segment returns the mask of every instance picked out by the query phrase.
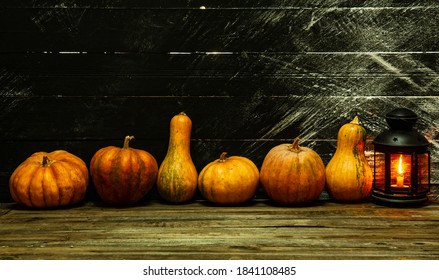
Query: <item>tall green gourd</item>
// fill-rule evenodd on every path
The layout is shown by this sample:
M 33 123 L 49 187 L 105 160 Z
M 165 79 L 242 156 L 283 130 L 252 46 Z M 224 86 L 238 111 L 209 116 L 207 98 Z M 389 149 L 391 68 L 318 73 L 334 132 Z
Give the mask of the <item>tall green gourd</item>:
M 157 179 L 157 188 L 158 192 L 162 198 L 169 202 L 178 203 L 189 201 L 195 195 L 197 188 L 198 173 L 191 157 L 190 150 L 190 139 L 192 127 L 192 120 L 183 112 L 171 118 L 170 127 L 170 136 L 168 149 L 165 157 L 159 168 Z
M 370 194 L 372 187 L 373 178 L 372 171 L 365 156 L 364 152 L 366 136 L 366 131 L 359 123 L 358 115 L 351 122 L 344 125 L 339 129 L 337 140 L 337 146 L 336 151 L 326 167 L 326 186 L 329 193 L 336 201 L 347 202 L 357 202 L 366 199 Z

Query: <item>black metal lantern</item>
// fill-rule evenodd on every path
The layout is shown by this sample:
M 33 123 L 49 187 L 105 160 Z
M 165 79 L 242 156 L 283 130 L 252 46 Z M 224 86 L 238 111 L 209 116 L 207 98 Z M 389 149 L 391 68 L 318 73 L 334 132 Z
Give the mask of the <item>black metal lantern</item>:
M 385 116 L 390 129 L 379 134 L 373 142 L 374 146 L 374 180 L 372 192 L 372 197 L 376 202 L 397 205 L 407 205 L 422 204 L 427 202 L 430 189 L 430 160 L 429 143 L 427 139 L 413 128 L 417 120 L 417 116 L 413 111 L 403 108 L 399 108 L 392 111 Z

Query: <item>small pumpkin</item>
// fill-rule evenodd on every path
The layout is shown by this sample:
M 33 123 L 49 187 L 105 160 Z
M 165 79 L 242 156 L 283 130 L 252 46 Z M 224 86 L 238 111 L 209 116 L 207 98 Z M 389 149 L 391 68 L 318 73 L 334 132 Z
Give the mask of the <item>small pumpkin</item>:
M 196 192 L 198 175 L 196 168 L 192 160 L 190 150 L 190 139 L 192 127 L 192 120 L 183 112 L 176 115 L 171 119 L 170 126 L 170 135 L 167 153 L 159 169 L 157 179 L 157 189 L 160 196 L 165 200 L 169 202 L 178 203 L 186 202 L 193 198 Z
M 214 203 L 221 204 L 237 204 L 245 202 L 251 199 L 255 194 L 259 184 L 259 171 L 256 165 L 249 159 L 245 157 L 237 156 L 226 157 L 227 153 L 223 152 L 220 157 L 220 158 L 206 165 L 202 170 L 198 178 L 198 187 L 203 197 Z
M 135 137 L 131 136 L 125 136 L 123 148 L 112 146 L 104 147 L 97 151 L 91 159 L 90 168 L 91 175 L 96 191 L 103 201 L 111 205 L 131 205 L 136 203 L 142 199 L 153 187 L 157 178 L 158 166 L 154 157 L 146 151 L 129 147 L 129 143 Z
M 365 156 L 364 151 L 366 136 L 366 130 L 360 125 L 358 115 L 351 122 L 343 125 L 339 130 L 337 138 L 337 147 L 333 156 L 326 167 L 326 176 L 327 180 L 326 185 L 328 192 L 336 201 L 347 202 L 355 202 L 364 200 L 369 196 L 372 188 L 373 176 L 372 171 Z
M 89 181 L 88 169 L 85 163 L 78 157 L 64 150 L 57 150 L 49 153 L 43 152 L 34 153 L 17 167 L 12 174 L 9 181 L 10 192 L 13 199 L 18 203 L 25 206 L 33 208 L 49 208 L 72 205 L 78 203 L 84 199 Z
M 260 176 L 260 182 L 267 195 L 275 202 L 286 204 L 301 204 L 311 202 L 317 199 L 323 190 L 325 185 L 325 167 L 322 160 L 318 154 L 310 148 L 299 146 L 299 138 L 295 138 L 292 144 L 281 144 L 271 149 L 265 157 L 261 167 Z

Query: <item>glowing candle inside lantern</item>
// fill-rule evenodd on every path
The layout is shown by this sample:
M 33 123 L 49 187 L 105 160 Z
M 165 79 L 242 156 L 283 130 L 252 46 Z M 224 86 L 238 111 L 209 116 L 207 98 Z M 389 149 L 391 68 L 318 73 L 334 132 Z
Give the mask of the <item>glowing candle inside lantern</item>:
M 402 155 L 400 155 L 398 166 L 397 176 L 396 179 L 397 179 L 396 186 L 401 188 L 404 187 L 404 175 L 402 165 Z

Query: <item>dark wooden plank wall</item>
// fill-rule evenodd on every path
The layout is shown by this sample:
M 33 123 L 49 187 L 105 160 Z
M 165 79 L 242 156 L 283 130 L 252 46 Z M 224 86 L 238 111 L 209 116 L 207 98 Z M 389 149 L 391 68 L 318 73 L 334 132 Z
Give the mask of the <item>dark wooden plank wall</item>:
M 151 1 L 74 1 L 61 0 L 57 1 L 1 1 L 0 14 L 0 201 L 10 201 L 8 179 L 14 168 L 34 151 L 66 149 L 88 162 L 96 150 L 106 145 L 121 145 L 123 137 L 128 134 L 137 136 L 132 146 L 150 151 L 160 163 L 167 150 L 169 118 L 183 110 L 193 119 L 192 148 L 193 159 L 199 170 L 223 151 L 249 157 L 259 166 L 270 148 L 300 135 L 303 144 L 316 150 L 327 164 L 335 149 L 338 128 L 358 114 L 368 133 L 368 156 L 372 153 L 371 141 L 381 131 L 387 128 L 383 115 L 397 107 L 409 107 L 420 116 L 417 127 L 432 143 L 432 183 L 439 183 L 439 31 L 439 3 L 433 0 L 419 1 L 278 0 L 200 1 L 155 0 Z

